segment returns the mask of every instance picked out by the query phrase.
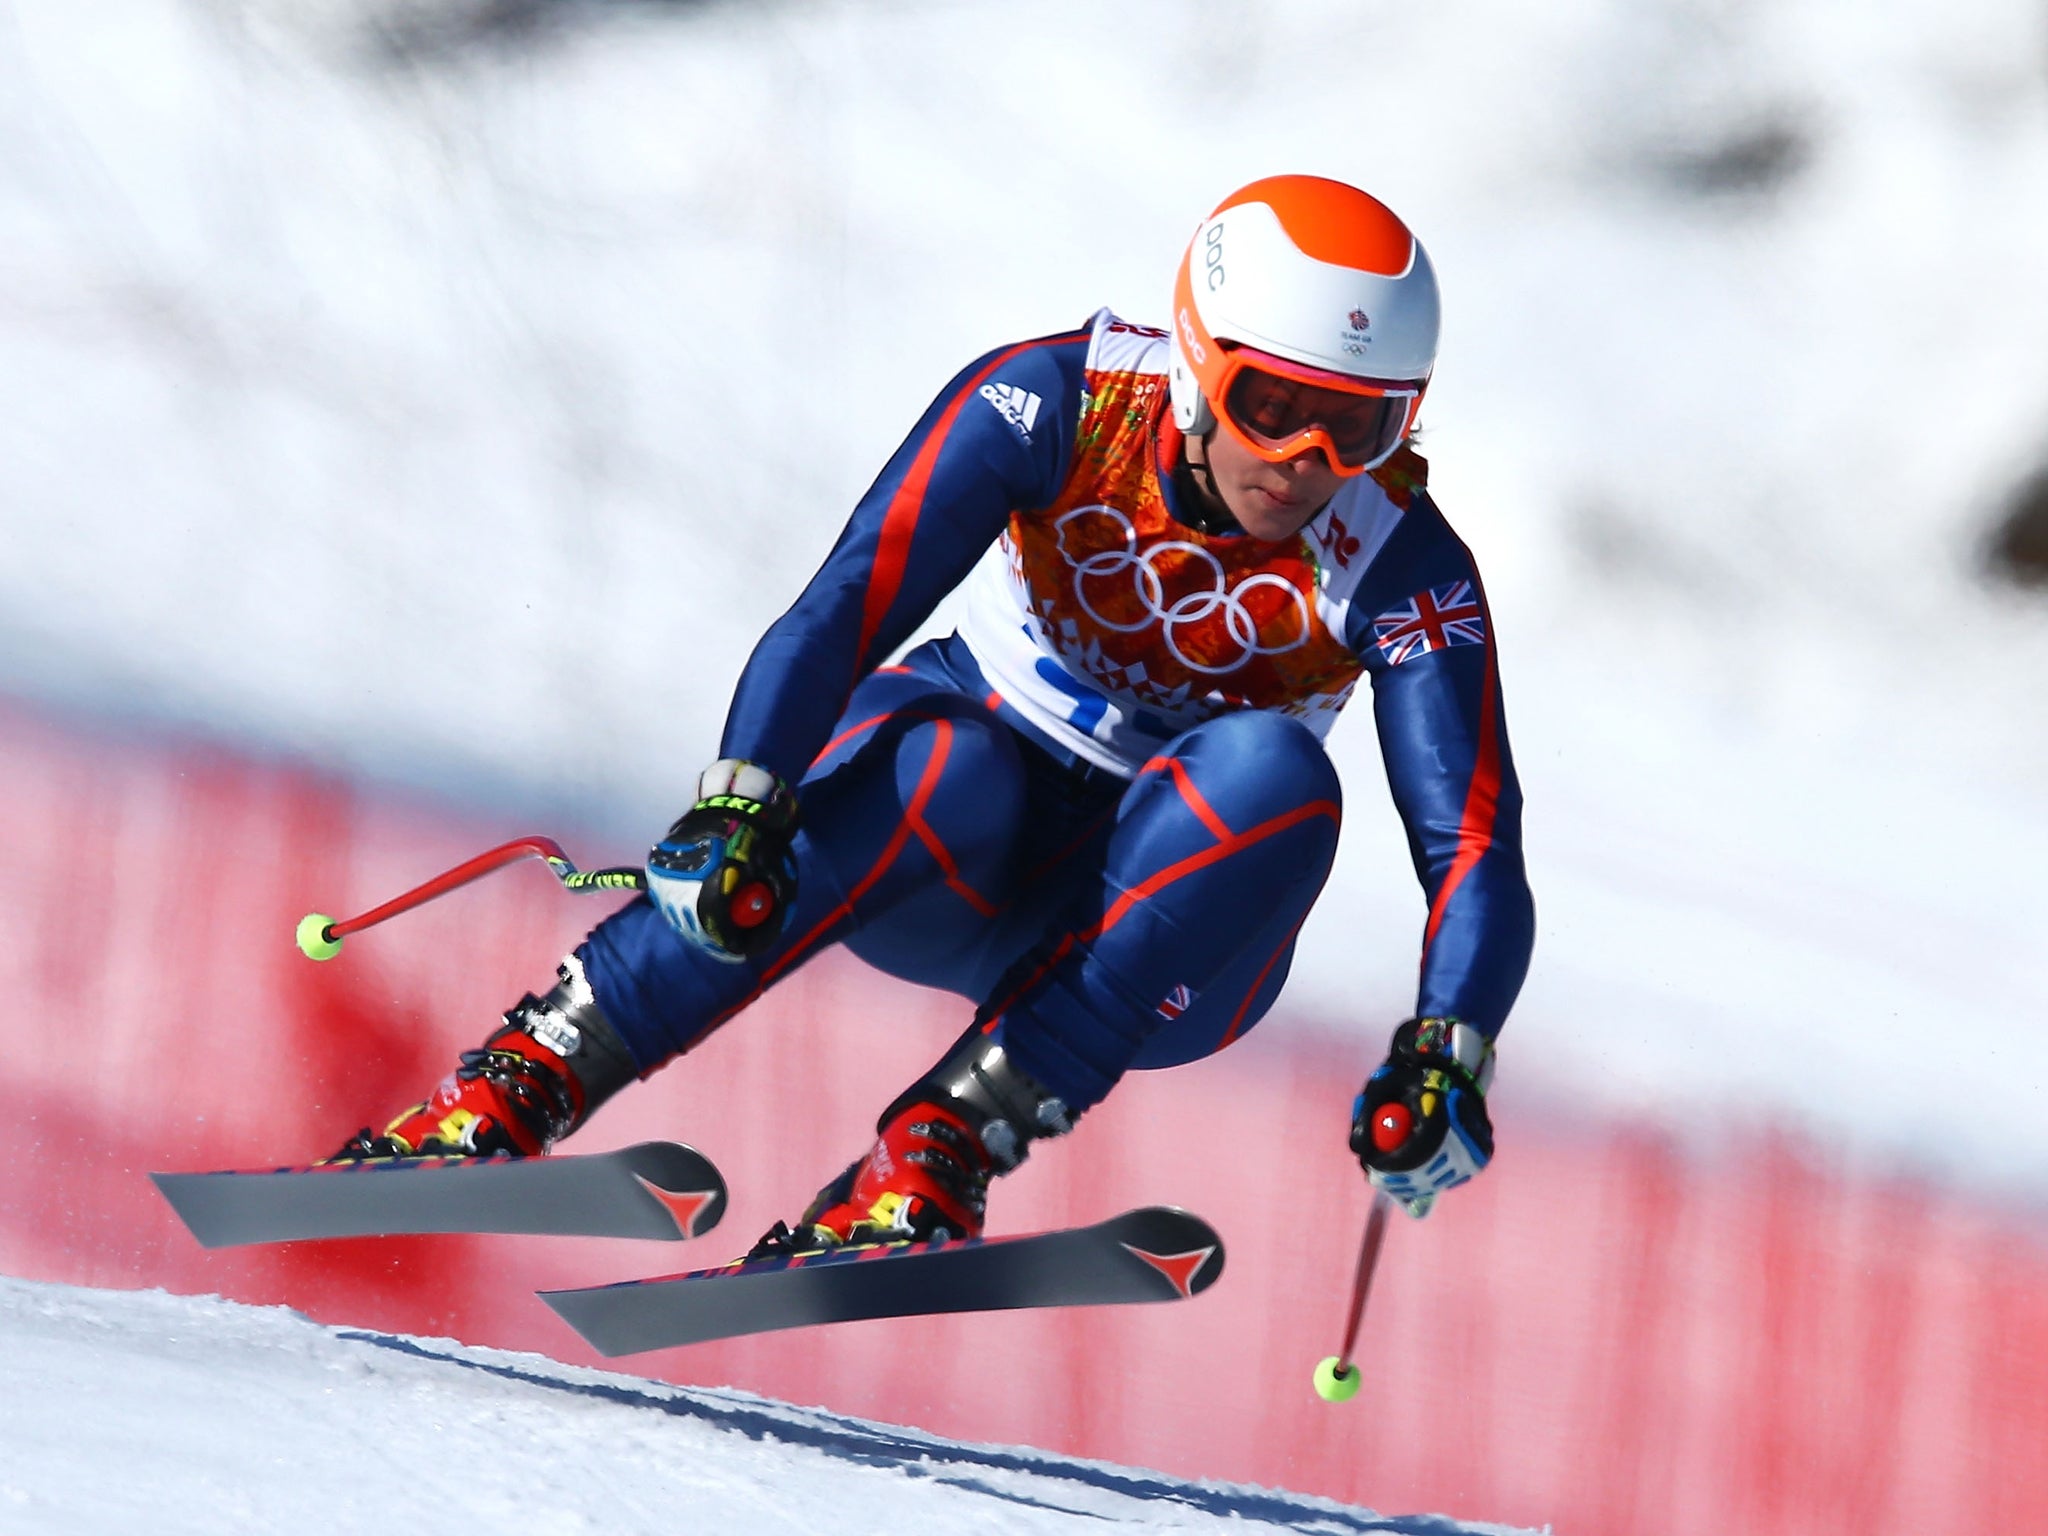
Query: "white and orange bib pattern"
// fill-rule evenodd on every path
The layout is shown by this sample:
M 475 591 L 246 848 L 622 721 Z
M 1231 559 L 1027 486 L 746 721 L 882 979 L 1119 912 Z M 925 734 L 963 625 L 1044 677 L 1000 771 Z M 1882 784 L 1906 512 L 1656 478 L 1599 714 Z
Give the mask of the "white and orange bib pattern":
M 1389 490 L 1370 476 L 1352 479 L 1292 544 L 1273 546 L 1243 536 L 1209 537 L 1175 520 L 1167 510 L 1157 471 L 1162 434 L 1169 434 L 1165 333 L 1125 324 L 1104 312 L 1096 320 L 1072 466 L 1057 498 L 1044 509 L 1014 512 L 1001 542 L 1002 564 L 984 563 L 971 582 L 961 632 L 992 686 L 1032 723 L 1089 762 L 1128 774 L 1179 733 L 1229 710 L 1283 711 L 1326 733 L 1364 667 L 1342 637 L 1352 589 L 1402 514 Z

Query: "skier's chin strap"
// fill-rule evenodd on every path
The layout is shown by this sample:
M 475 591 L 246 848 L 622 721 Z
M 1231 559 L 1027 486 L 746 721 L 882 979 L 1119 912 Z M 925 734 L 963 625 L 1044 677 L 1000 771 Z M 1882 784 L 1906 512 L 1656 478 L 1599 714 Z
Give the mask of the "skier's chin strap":
M 953 1109 L 974 1129 L 988 1153 L 995 1173 L 1007 1173 L 1022 1164 L 1031 1142 L 1067 1133 L 1075 1118 L 1064 1102 L 1016 1065 L 1002 1044 L 984 1033 L 978 1018 L 941 1061 L 886 1109 L 878 1120 L 878 1131 L 905 1109 L 919 1103 L 937 1103 Z
M 1241 534 L 1245 531 L 1231 514 L 1215 482 L 1213 472 L 1207 460 L 1208 438 L 1219 428 L 1212 426 L 1208 434 L 1184 437 L 1181 459 L 1174 472 L 1181 494 L 1178 499 L 1191 525 L 1199 532 L 1210 535 Z

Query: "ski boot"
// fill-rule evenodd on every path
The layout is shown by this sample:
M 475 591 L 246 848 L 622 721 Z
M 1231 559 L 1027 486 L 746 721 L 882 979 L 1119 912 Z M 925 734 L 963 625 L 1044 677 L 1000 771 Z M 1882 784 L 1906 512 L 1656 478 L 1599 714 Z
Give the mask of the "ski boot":
M 779 1221 L 746 1256 L 750 1259 L 817 1251 L 838 1246 L 974 1238 L 982 1234 L 989 1181 L 1020 1166 L 1032 1141 L 1065 1133 L 1073 1121 L 1064 1103 L 1019 1069 L 1001 1046 L 984 1036 L 977 1022 L 939 1064 L 889 1106 L 877 1122 L 878 1139 L 867 1153 L 821 1190 L 793 1228 Z
M 573 956 L 558 969 L 558 982 L 543 999 L 526 994 L 481 1048 L 463 1052 L 460 1065 L 426 1100 L 396 1117 L 379 1133 L 365 1126 L 330 1161 L 358 1161 L 410 1156 L 539 1156 L 586 1119 L 592 1110 L 633 1078 L 636 1071 L 623 1043 L 597 1006 L 579 963 Z

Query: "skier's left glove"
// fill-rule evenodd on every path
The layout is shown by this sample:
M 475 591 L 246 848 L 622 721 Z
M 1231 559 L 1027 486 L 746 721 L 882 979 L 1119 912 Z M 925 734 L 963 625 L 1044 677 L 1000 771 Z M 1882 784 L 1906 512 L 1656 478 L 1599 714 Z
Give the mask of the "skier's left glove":
M 773 945 L 796 895 L 797 873 L 791 846 L 798 819 L 795 791 L 771 769 L 738 759 L 721 759 L 703 771 L 698 784 L 699 799 L 650 852 L 646 867 L 648 892 L 672 927 L 718 960 L 739 963 Z
M 1470 1180 L 1488 1164 L 1494 1152 L 1493 1132 L 1484 1097 L 1494 1072 L 1494 1045 L 1476 1029 L 1452 1018 L 1408 1019 L 1396 1029 L 1388 1058 L 1367 1080 L 1354 1105 L 1349 1143 L 1373 1185 L 1401 1203 L 1411 1216 L 1426 1217 L 1440 1193 Z

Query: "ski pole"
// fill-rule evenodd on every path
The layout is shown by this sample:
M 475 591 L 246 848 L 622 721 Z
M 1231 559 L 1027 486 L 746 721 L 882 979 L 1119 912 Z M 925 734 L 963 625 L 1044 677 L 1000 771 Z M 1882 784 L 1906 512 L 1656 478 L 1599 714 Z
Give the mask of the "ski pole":
M 1345 1401 L 1356 1395 L 1362 1384 L 1362 1373 L 1352 1359 L 1383 1240 L 1391 1199 L 1384 1191 L 1375 1190 L 1358 1260 L 1350 1306 L 1349 1320 L 1340 1354 L 1321 1360 L 1314 1374 L 1315 1391 L 1328 1402 Z
M 619 867 L 580 872 L 553 839 L 533 835 L 507 843 L 479 855 L 360 915 L 337 921 L 321 913 L 310 913 L 299 921 L 295 936 L 299 949 L 313 960 L 329 960 L 339 953 L 345 937 L 413 909 L 522 858 L 534 855 L 544 860 L 566 890 L 575 891 L 645 889 L 645 873 L 637 867 Z

